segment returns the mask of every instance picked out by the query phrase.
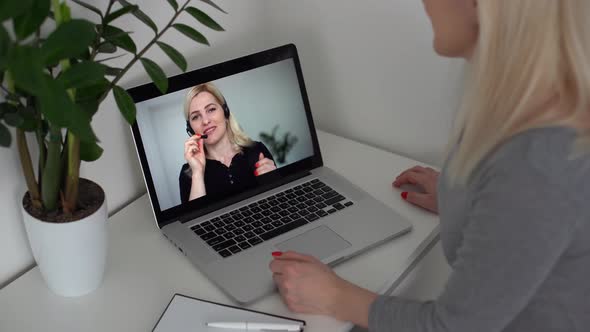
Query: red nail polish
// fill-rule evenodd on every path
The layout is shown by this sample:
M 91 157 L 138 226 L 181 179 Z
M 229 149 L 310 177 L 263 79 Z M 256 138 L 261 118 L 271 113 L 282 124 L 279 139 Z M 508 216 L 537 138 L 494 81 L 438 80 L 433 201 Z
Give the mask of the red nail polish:
M 402 192 L 401 195 L 401 197 L 405 200 L 407 200 L 408 192 Z
M 278 251 L 274 251 L 276 252 L 272 252 L 272 256 L 276 257 L 280 257 L 282 254 L 282 252 Z
M 256 169 L 257 168 L 259 167 L 259 163 L 257 162 L 255 165 Z

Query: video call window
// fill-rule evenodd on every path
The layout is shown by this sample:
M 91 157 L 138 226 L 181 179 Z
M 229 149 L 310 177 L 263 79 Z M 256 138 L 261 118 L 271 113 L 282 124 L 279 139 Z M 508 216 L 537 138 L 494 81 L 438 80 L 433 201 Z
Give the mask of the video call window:
M 291 58 L 279 62 L 164 95 L 160 97 L 137 103 L 137 124 L 141 134 L 159 205 L 162 211 L 207 195 L 221 196 L 240 192 L 257 185 L 257 176 L 271 176 L 275 170 L 313 155 L 312 142 L 294 63 Z

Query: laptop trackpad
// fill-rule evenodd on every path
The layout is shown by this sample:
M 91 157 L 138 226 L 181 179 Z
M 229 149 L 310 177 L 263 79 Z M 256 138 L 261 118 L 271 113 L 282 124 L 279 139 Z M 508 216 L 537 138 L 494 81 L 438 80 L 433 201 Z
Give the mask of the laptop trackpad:
M 289 250 L 313 256 L 320 260 L 335 254 L 340 251 L 351 246 L 351 244 L 336 233 L 326 226 L 320 226 L 276 245 L 277 248 L 284 252 Z

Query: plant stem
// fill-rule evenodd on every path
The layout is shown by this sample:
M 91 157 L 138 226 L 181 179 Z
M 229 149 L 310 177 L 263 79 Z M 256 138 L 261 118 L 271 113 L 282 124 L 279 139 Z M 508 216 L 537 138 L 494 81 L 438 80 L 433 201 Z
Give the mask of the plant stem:
M 16 131 L 17 144 L 19 156 L 21 163 L 21 167 L 26 181 L 27 187 L 30 197 L 32 203 L 35 208 L 42 208 L 43 206 L 42 202 L 41 202 L 39 190 L 37 182 L 35 180 L 35 176 L 31 159 L 26 138 L 24 130 L 17 128 Z
M 100 44 L 100 39 L 102 35 L 102 30 L 104 29 L 100 28 L 98 32 L 97 39 L 97 44 L 96 48 L 93 48 L 90 56 L 89 61 L 94 61 L 94 59 L 98 53 L 98 49 Z M 102 17 L 101 24 L 102 26 L 104 23 L 104 17 L 107 17 L 110 13 L 112 7 L 115 1 L 116 0 L 110 0 L 107 9 L 105 13 Z
M 23 130 L 19 128 L 16 129 L 17 148 L 20 162 L 29 194 L 32 202 L 35 207 L 38 208 L 42 207 L 42 203 L 40 199 L 39 188 L 37 182 L 36 182 L 31 159 L 25 134 Z M 9 70 L 5 74 L 5 78 L 7 85 L 6 91 L 12 95 L 15 91 L 15 83 Z M 13 101 L 9 103 L 15 104 Z
M 46 163 L 42 177 L 42 185 L 41 187 L 42 197 L 45 207 L 49 211 L 53 211 L 57 210 L 58 195 L 61 183 L 60 184 L 61 172 L 60 153 L 62 144 L 61 143 L 61 139 L 62 137 L 60 128 L 50 124 L 49 140 Z
M 35 134 L 39 150 L 38 175 L 37 183 L 39 184 L 42 183 L 42 173 L 45 166 L 47 148 L 45 144 L 43 132 L 43 123 L 42 118 L 39 112 L 35 111 L 36 124 L 37 128 L 36 127 Z M 32 96 L 27 99 L 27 106 L 28 108 L 36 110 L 34 99 Z
M 1 85 L 0 84 L 0 88 L 4 91 L 9 95 L 12 94 L 8 89 Z
M 174 15 L 168 23 L 141 51 L 135 55 L 133 59 L 125 66 L 119 75 L 117 75 L 109 85 L 108 89 L 105 92 L 99 99 L 99 105 L 107 97 L 109 93 L 116 84 L 135 63 L 136 61 L 140 59 L 143 54 L 158 40 L 172 25 L 179 15 L 185 8 L 189 4 L 190 0 L 187 0 L 181 7 Z
M 63 213 L 70 214 L 76 209 L 78 197 L 79 174 L 80 160 L 80 139 L 70 131 L 68 131 L 66 142 L 67 154 L 66 152 L 67 159 L 65 185 L 64 183 L 65 189 L 62 203 Z M 60 61 L 61 71 L 66 72 L 71 66 L 69 59 L 64 59 Z M 58 26 L 69 20 L 69 15 L 66 17 L 56 16 L 56 21 Z M 75 89 L 68 89 L 67 91 L 69 96 L 72 101 L 75 101 Z M 54 6 L 59 3 L 59 0 L 53 0 Z M 112 3 L 111 2 L 107 11 L 110 11 Z
M 61 22 L 62 18 L 61 12 L 59 8 L 60 0 L 52 0 L 52 5 L 54 14 L 54 18 L 58 26 Z
M 63 208 L 65 213 L 71 213 L 76 209 L 78 194 L 79 179 L 80 155 L 80 140 L 70 130 L 67 135 L 67 173 L 65 189 L 65 199 L 63 203 Z
M 115 1 L 116 0 L 109 0 L 109 3 L 106 11 L 104 15 L 104 17 L 108 16 L 109 15 L 113 5 Z

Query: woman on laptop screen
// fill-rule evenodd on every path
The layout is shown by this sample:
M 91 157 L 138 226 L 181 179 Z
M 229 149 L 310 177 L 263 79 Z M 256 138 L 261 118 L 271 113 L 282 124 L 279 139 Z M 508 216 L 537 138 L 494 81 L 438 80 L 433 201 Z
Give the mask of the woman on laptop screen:
M 256 185 L 256 177 L 275 170 L 276 166 L 272 155 L 263 143 L 254 141 L 243 132 L 236 119 L 231 113 L 224 97 L 218 88 L 213 83 L 206 83 L 194 87 L 187 93 L 184 105 L 184 114 L 186 121 L 186 129 L 189 137 L 184 144 L 184 157 L 187 163 L 182 166 L 179 178 L 180 194 L 182 203 L 207 195 L 221 195 L 238 192 Z
M 590 331 L 590 180 L 590 0 L 423 0 L 434 30 L 434 48 L 441 56 L 465 58 L 468 63 L 467 79 L 462 103 L 450 141 L 447 157 L 441 172 L 422 167 L 415 167 L 402 172 L 393 183 L 394 188 L 410 184 L 420 186 L 423 192 L 401 192 L 402 200 L 440 215 L 440 238 L 444 254 L 452 271 L 438 298 L 430 301 L 419 301 L 376 294 L 344 280 L 316 258 L 293 252 L 275 252 L 270 268 L 283 299 L 291 310 L 302 313 L 328 315 L 366 327 L 372 332 L 521 332 L 559 332 Z

